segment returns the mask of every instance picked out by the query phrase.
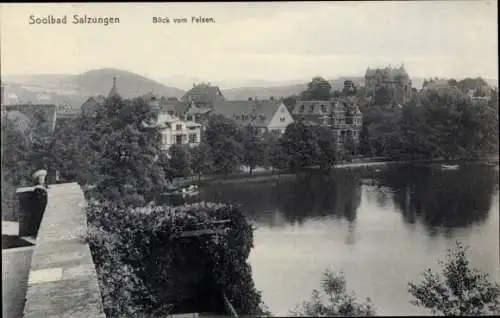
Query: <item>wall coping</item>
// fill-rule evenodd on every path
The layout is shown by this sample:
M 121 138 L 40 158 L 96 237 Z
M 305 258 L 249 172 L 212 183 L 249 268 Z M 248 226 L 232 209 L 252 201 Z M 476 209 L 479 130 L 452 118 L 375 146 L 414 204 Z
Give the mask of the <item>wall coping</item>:
M 53 184 L 47 189 L 48 195 L 47 205 L 36 240 L 30 269 L 24 314 L 24 318 L 47 317 L 90 317 L 105 318 L 97 275 L 89 246 L 83 238 L 87 230 L 87 222 L 84 210 L 85 202 L 82 190 L 77 183 L 66 183 L 64 184 Z M 21 192 L 31 190 L 22 188 Z

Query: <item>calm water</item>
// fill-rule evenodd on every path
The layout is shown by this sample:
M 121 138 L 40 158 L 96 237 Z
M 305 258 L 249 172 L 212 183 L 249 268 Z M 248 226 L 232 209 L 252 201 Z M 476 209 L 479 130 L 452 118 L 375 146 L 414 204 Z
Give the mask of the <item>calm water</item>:
M 319 286 L 322 272 L 329 266 L 344 271 L 349 289 L 355 291 L 359 298 L 370 297 L 380 314 L 395 315 L 427 314 L 409 303 L 411 297 L 407 292 L 407 282 L 418 279 L 420 272 L 427 268 L 437 268 L 436 260 L 445 258 L 447 248 L 454 246 L 456 240 L 461 240 L 471 247 L 470 258 L 474 266 L 487 272 L 500 282 L 499 243 L 498 172 L 492 167 L 476 165 L 452 171 L 442 171 L 434 167 L 394 167 L 380 171 L 336 172 L 328 176 L 318 174 L 310 177 L 299 177 L 280 181 L 212 186 L 202 190 L 199 200 L 238 203 L 257 227 L 254 235 L 255 245 L 250 259 L 257 288 L 262 291 L 264 300 L 274 315 L 286 315 L 299 303 L 310 298 L 311 291 Z

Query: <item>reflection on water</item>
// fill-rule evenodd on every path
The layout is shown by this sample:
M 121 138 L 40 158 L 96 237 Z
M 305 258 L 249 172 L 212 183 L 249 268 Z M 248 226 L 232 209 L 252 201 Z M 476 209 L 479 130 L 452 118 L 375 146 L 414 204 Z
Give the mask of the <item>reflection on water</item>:
M 473 265 L 492 274 L 495 279 L 499 279 L 498 250 L 498 172 L 489 166 L 475 165 L 452 171 L 441 171 L 431 167 L 394 167 L 381 172 L 335 172 L 328 175 L 315 174 L 294 179 L 260 183 L 221 185 L 208 187 L 202 190 L 197 200 L 225 202 L 239 205 L 256 225 L 255 244 L 251 259 L 256 285 L 263 293 L 264 300 L 275 315 L 285 315 L 298 303 L 309 298 L 312 289 L 318 288 L 322 271 L 331 266 L 344 270 L 349 288 L 354 289 L 359 296 L 372 298 L 380 314 L 426 314 L 426 312 L 412 306 L 406 289 L 408 281 L 418 279 L 418 274 L 427 267 L 436 267 L 436 260 L 445 258 L 447 248 L 452 247 L 456 240 L 464 240 L 471 248 L 471 260 Z

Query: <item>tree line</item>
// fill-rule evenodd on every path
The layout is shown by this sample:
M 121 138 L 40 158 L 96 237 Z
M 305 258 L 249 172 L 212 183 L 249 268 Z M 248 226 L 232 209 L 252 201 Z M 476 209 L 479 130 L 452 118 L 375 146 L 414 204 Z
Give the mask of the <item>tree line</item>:
M 250 174 L 258 167 L 270 168 L 278 172 L 284 171 L 299 172 L 306 168 L 313 166 L 328 170 L 336 163 L 350 159 L 354 156 L 372 157 L 383 156 L 398 159 L 411 159 L 441 157 L 457 159 L 470 159 L 498 152 L 498 89 L 490 90 L 490 100 L 474 100 L 460 89 L 469 89 L 475 85 L 469 80 L 442 88 L 427 87 L 419 92 L 417 97 L 402 108 L 360 107 L 363 114 L 363 125 L 358 145 L 351 137 L 344 141 L 344 147 L 337 147 L 335 134 L 327 127 L 313 127 L 298 120 L 287 127 L 283 135 L 278 136 L 268 132 L 262 133 L 253 126 L 240 127 L 233 120 L 220 116 L 212 116 L 204 130 L 201 143 L 193 148 L 174 144 L 168 151 L 162 150 L 160 129 L 143 124 L 155 116 L 144 99 L 123 100 L 118 97 L 109 98 L 94 118 L 82 116 L 67 120 L 59 119 L 54 134 L 49 138 L 37 133 L 37 127 L 21 130 L 16 123 L 8 119 L 2 124 L 3 203 L 7 210 L 12 210 L 13 188 L 28 183 L 30 173 L 41 168 L 59 172 L 62 179 L 75 180 L 82 184 L 100 184 L 107 192 L 136 198 L 140 201 L 173 178 L 196 175 L 219 174 L 226 176 L 243 165 L 249 167 Z M 330 83 L 320 78 L 314 78 L 301 96 L 308 99 L 330 98 Z M 337 93 L 343 96 L 353 96 L 360 91 L 352 82 L 346 81 L 343 91 Z

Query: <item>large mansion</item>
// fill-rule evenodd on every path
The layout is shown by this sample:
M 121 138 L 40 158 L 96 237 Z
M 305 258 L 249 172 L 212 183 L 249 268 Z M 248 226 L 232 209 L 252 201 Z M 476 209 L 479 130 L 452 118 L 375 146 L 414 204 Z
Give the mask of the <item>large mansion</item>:
M 373 69 L 368 68 L 365 75 L 365 81 L 366 95 L 373 98 L 379 89 L 384 88 L 392 95 L 391 98 L 396 105 L 403 105 L 411 100 L 412 92 L 412 81 L 410 78 L 403 65 L 398 68 L 389 67 Z
M 343 98 L 338 98 L 325 101 L 298 101 L 293 109 L 292 114 L 297 120 L 311 126 L 322 126 L 331 129 L 336 137 L 337 145 L 342 146 L 347 140 L 351 136 L 355 142 L 358 143 L 362 125 L 362 114 L 359 108 L 353 99 Z

